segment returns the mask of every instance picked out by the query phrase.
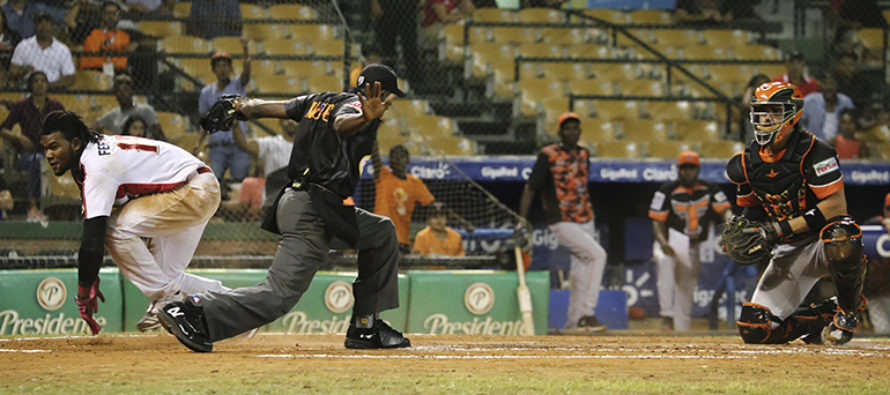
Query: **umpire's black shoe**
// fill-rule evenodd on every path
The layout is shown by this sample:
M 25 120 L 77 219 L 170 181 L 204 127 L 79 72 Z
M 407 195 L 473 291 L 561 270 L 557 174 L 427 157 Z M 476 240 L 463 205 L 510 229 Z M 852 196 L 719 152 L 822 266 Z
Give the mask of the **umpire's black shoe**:
M 158 315 L 162 325 L 184 345 L 195 352 L 212 352 L 212 342 L 210 341 L 205 318 L 202 308 L 191 303 L 187 300 L 178 301 L 167 304 L 159 310 Z
M 353 323 L 349 326 L 344 344 L 346 348 L 354 349 L 402 348 L 410 347 L 410 340 L 397 330 L 392 327 L 382 320 L 376 319 L 372 328 L 359 328 Z

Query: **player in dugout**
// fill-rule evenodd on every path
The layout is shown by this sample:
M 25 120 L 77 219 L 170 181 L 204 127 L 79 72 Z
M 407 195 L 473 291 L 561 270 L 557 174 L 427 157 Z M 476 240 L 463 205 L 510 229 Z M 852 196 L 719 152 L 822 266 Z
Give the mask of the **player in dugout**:
M 465 250 L 462 243 L 462 238 L 460 234 L 446 225 L 449 217 L 449 210 L 445 208 L 443 203 L 437 202 L 433 204 L 433 210 L 428 217 L 428 226 L 416 234 L 413 250 L 413 253 L 433 257 L 441 256 L 446 257 L 460 257 L 465 256 Z

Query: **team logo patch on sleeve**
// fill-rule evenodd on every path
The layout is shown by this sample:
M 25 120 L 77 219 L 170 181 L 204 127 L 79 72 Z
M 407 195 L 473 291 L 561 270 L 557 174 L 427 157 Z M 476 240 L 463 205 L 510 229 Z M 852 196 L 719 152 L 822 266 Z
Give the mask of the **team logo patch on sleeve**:
M 659 191 L 654 194 L 654 195 L 650 205 L 650 209 L 654 211 L 660 211 L 662 208 L 664 202 L 665 196 L 666 198 L 665 194 L 660 191 Z
M 832 157 L 814 164 L 813 166 L 817 177 L 839 170 L 839 166 L 836 158 Z

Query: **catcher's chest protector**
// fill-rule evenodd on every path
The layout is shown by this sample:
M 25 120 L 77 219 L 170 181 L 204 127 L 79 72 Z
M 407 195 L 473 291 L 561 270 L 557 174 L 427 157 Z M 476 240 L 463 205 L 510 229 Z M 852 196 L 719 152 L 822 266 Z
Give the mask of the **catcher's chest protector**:
M 771 217 L 776 220 L 782 220 L 795 216 L 801 215 L 808 209 L 814 207 L 817 202 L 815 195 L 810 192 L 806 183 L 805 175 L 802 171 L 801 162 L 805 160 L 815 138 L 812 134 L 799 132 L 793 133 L 785 152 L 778 161 L 771 163 L 764 161 L 758 153 L 760 147 L 755 141 L 747 148 L 743 156 L 747 179 L 755 195 Z

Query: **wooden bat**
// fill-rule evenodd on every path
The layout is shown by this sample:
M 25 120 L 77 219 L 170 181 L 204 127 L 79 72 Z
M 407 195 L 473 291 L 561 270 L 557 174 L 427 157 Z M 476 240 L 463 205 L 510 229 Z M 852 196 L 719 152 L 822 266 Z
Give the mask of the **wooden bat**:
M 514 247 L 514 252 L 517 269 L 517 273 L 519 281 L 519 285 L 517 289 L 517 293 L 519 306 L 522 317 L 523 327 L 522 335 L 531 336 L 535 334 L 535 331 L 533 315 L 533 308 L 530 291 L 526 284 L 524 264 L 520 247 Z

